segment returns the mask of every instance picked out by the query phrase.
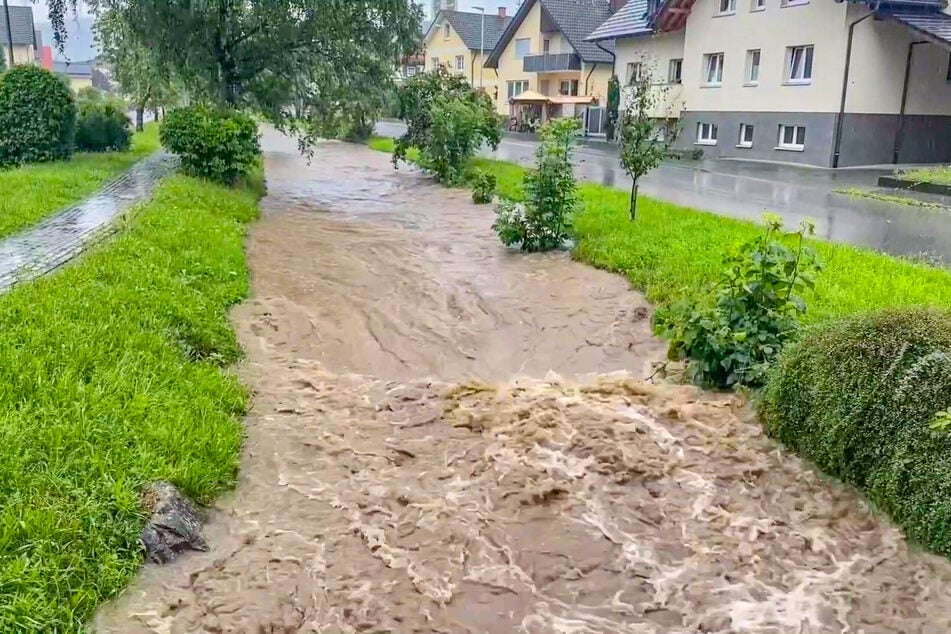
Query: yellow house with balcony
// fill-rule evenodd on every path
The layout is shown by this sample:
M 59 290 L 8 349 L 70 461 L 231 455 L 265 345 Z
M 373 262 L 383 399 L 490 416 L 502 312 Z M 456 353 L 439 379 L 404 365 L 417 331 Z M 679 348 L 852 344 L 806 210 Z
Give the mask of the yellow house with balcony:
M 483 62 L 495 47 L 512 18 L 506 15 L 506 10 L 502 7 L 497 14 L 487 14 L 446 10 L 439 11 L 423 38 L 426 71 L 431 71 L 440 66 L 465 76 L 473 87 L 482 89 L 494 99 L 497 83 L 497 78 L 495 72 L 483 68 Z
M 599 135 L 603 132 L 609 81 L 614 70 L 614 42 L 586 42 L 585 38 L 612 16 L 612 8 L 618 4 L 609 0 L 525 0 L 501 37 L 498 45 L 486 61 L 486 67 L 497 74 L 498 92 L 495 98 L 498 113 L 510 117 L 510 129 L 533 129 L 535 124 L 557 117 L 574 116 L 584 119 L 586 132 Z

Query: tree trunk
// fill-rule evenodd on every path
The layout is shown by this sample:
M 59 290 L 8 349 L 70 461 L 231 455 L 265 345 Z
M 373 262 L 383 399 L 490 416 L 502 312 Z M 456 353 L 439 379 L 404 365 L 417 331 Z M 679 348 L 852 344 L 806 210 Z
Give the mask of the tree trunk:
M 633 183 L 631 191 L 629 208 L 630 212 L 630 218 L 632 221 L 636 219 L 636 210 L 638 191 L 638 183 L 636 178 Z
M 139 105 L 136 109 L 136 130 L 140 132 L 144 130 L 144 115 L 145 109 L 144 105 Z
M 154 120 L 157 122 L 161 120 L 159 108 L 155 107 L 154 109 L 153 107 L 153 112 Z

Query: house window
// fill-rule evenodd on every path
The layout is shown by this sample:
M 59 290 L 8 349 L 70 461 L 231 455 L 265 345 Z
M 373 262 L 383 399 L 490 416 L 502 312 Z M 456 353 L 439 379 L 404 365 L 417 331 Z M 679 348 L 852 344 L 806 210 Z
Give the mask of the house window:
M 417 70 L 416 66 L 408 66 L 406 67 L 405 68 L 405 76 L 409 78 L 415 76 Z
M 457 71 L 464 71 L 465 65 L 464 61 L 465 59 L 463 55 L 457 55 L 455 58 L 455 67 Z
M 531 39 L 529 38 L 515 39 L 515 55 L 516 59 L 522 59 L 531 54 Z
M 781 5 L 783 7 L 796 6 L 805 5 L 809 4 L 809 0 L 782 0 Z
M 787 68 L 786 79 L 787 83 L 798 84 L 806 84 L 811 83 L 813 67 L 814 49 L 813 45 L 790 47 L 787 50 Z
M 758 85 L 759 77 L 761 54 L 761 50 L 747 50 L 746 72 L 745 83 L 747 85 Z
M 550 51 L 550 39 L 544 39 L 543 42 L 543 53 L 548 54 Z
M 751 0 L 751 6 L 750 11 L 752 12 L 761 11 L 765 10 L 765 0 Z
M 800 151 L 804 150 L 805 136 L 806 130 L 804 126 L 792 125 L 779 125 L 779 138 L 778 149 Z
M 578 88 L 579 84 L 578 80 L 562 80 L 559 84 L 559 94 L 563 95 L 578 96 Z
M 710 123 L 697 123 L 697 137 L 696 144 L 707 145 L 717 145 L 717 125 Z
M 444 24 L 443 29 L 444 39 L 448 40 L 449 38 L 450 40 L 450 25 L 448 22 Z
M 644 71 L 644 64 L 638 62 L 627 63 L 627 85 L 631 85 L 643 79 Z
M 754 125 L 742 123 L 740 127 L 738 147 L 749 148 L 753 146 L 753 141 Z
M 510 100 L 514 97 L 519 95 L 528 90 L 529 81 L 525 80 L 519 81 L 511 81 L 507 82 L 507 91 L 508 99 Z
M 672 84 L 678 84 L 682 83 L 682 59 L 671 59 L 669 63 L 668 82 Z
M 727 15 L 735 13 L 736 7 L 736 0 L 718 0 L 718 10 L 717 15 Z
M 722 84 L 724 53 L 704 54 L 704 75 L 705 85 L 710 86 L 719 86 Z

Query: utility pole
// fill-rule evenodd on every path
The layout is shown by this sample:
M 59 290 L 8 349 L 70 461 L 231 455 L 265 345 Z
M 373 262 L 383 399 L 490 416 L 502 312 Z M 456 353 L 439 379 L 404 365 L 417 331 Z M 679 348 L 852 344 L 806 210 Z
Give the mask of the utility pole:
M 14 65 L 14 58 L 12 36 L 12 30 L 9 9 L 8 0 L 3 0 L 3 5 L 6 23 L 6 30 L 8 49 L 8 56 L 9 68 L 12 69 Z
M 472 7 L 481 13 L 480 60 L 480 70 L 479 85 L 480 89 L 484 89 L 483 80 L 484 67 L 485 59 L 484 55 L 485 33 L 485 7 Z

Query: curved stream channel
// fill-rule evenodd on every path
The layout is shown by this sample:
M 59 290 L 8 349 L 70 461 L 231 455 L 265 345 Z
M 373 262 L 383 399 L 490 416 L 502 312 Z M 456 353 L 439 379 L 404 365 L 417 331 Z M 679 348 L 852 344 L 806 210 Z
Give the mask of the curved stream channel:
M 571 261 L 565 253 L 527 256 L 503 250 L 490 230 L 492 208 L 472 205 L 466 192 L 440 188 L 412 171 L 394 172 L 386 155 L 346 144 L 322 144 L 310 166 L 297 155 L 293 140 L 266 137 L 269 194 L 249 242 L 253 298 L 234 311 L 234 322 L 249 356 L 240 371 L 255 395 L 239 486 L 212 509 L 206 532 L 213 551 L 186 557 L 166 568 L 147 567 L 122 598 L 100 612 L 99 632 L 222 633 L 360 632 L 623 633 L 937 633 L 951 631 L 951 562 L 913 550 L 854 493 L 830 483 L 764 438 L 748 410 L 731 397 L 638 382 L 665 347 L 650 335 L 650 308 L 621 278 Z

